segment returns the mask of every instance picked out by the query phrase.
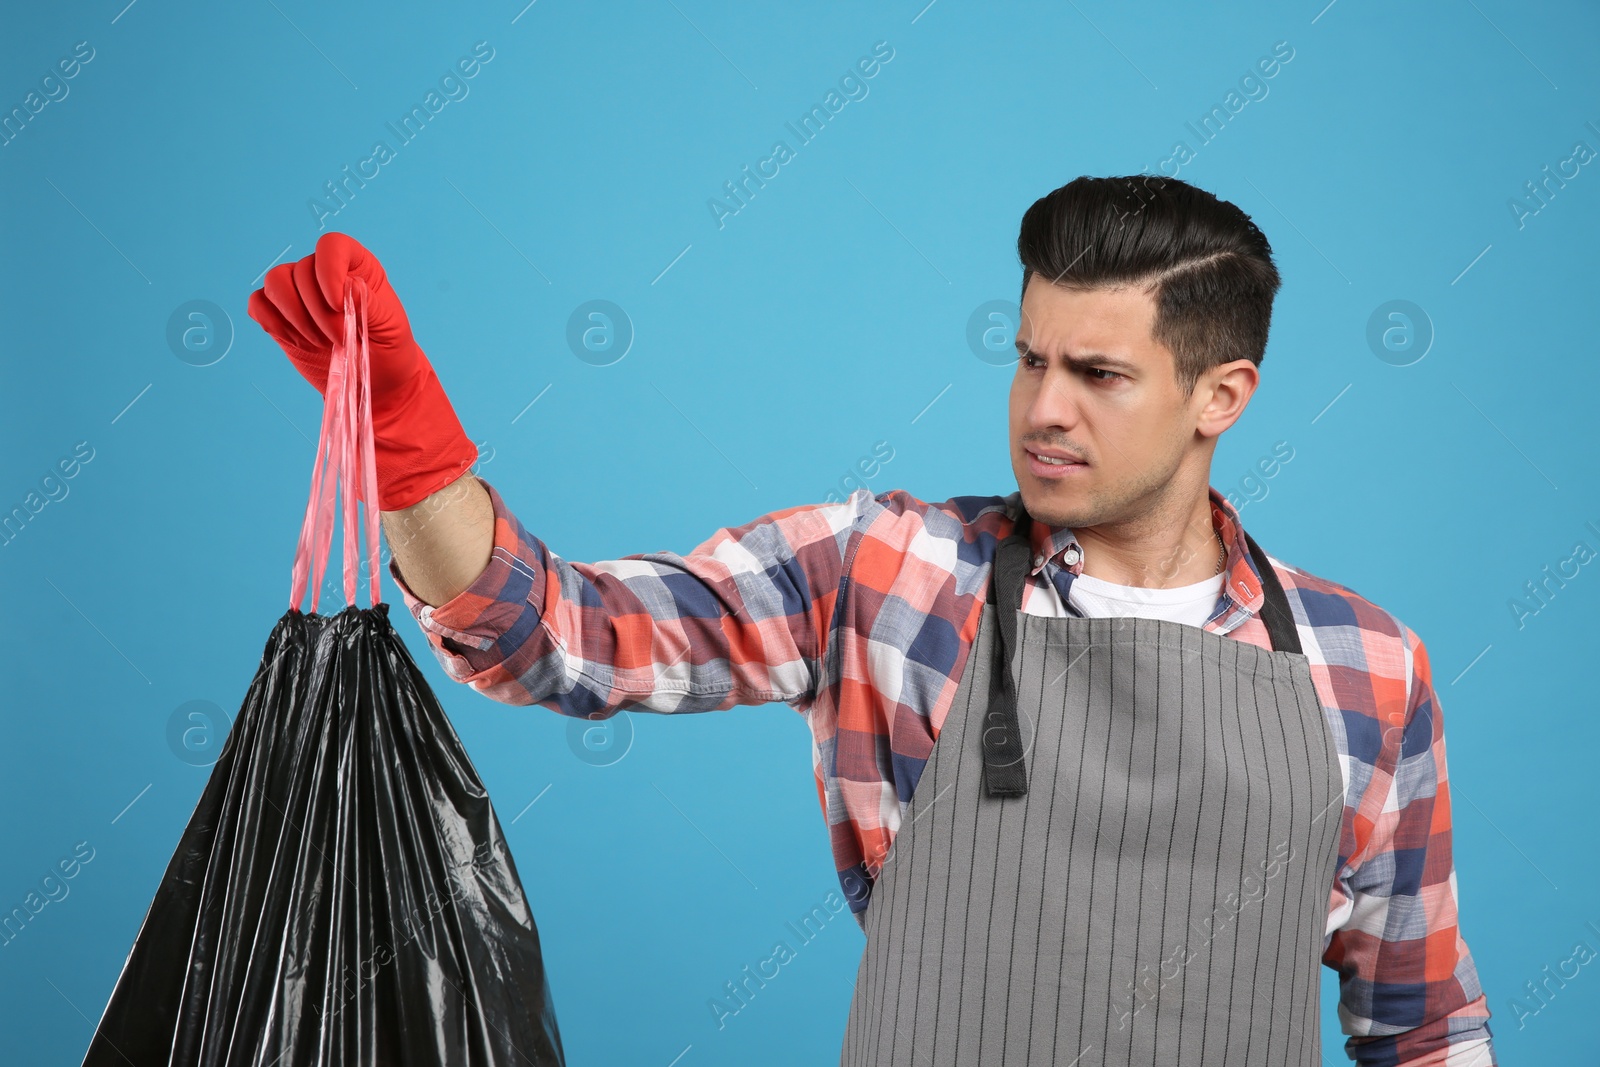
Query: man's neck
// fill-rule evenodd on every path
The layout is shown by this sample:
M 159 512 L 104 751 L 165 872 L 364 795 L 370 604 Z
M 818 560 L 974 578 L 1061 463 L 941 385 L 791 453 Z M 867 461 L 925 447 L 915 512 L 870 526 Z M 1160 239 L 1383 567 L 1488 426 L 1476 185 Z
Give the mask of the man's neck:
M 1178 516 L 1147 516 L 1135 524 L 1107 524 L 1073 531 L 1084 551 L 1084 574 L 1119 585 L 1153 588 L 1169 588 L 1201 582 L 1218 574 L 1222 550 L 1213 523 L 1209 494 L 1204 492 Z

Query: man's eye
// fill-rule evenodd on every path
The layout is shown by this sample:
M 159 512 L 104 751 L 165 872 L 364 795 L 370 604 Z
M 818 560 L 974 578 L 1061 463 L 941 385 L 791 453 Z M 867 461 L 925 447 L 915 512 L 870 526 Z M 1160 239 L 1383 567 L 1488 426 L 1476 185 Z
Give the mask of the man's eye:
M 1092 375 L 1104 374 L 1108 377 L 1096 379 L 1103 381 L 1109 381 L 1123 376 L 1115 372 L 1112 372 L 1103 368 L 1089 368 L 1087 372 Z

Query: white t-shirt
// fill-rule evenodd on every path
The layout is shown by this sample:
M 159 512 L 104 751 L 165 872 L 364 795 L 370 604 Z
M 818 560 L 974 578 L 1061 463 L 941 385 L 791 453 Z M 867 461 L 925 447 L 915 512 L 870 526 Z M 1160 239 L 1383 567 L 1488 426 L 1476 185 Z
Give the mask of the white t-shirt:
M 1224 575 L 1220 574 L 1193 584 L 1168 588 L 1150 588 L 1115 584 L 1081 573 L 1072 582 L 1068 599 L 1072 607 L 1090 617 L 1138 616 L 1168 620 L 1202 627 L 1215 609 L 1223 587 Z

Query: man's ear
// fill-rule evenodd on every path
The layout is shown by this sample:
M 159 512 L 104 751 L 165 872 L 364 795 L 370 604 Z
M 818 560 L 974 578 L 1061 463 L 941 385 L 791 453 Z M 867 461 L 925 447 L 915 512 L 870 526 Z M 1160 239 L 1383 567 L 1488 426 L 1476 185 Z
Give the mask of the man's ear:
M 1197 381 L 1195 401 L 1198 405 L 1196 431 L 1207 437 L 1217 436 L 1233 426 L 1242 415 L 1259 383 L 1259 370 L 1251 360 L 1240 359 L 1211 369 Z

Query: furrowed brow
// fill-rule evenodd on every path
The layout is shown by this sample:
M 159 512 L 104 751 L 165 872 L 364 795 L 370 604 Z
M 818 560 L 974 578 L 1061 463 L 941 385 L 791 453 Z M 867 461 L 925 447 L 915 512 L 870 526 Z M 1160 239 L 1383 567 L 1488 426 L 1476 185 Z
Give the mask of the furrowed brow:
M 1057 361 L 1065 363 L 1074 370 L 1103 369 L 1131 375 L 1137 373 L 1139 369 L 1136 365 L 1125 360 L 1102 353 L 1089 352 L 1079 356 L 1064 355 L 1057 357 Z M 1044 353 L 1031 349 L 1027 343 L 1019 339 L 1015 343 L 1020 359 L 1031 354 L 1050 363 L 1052 357 Z

